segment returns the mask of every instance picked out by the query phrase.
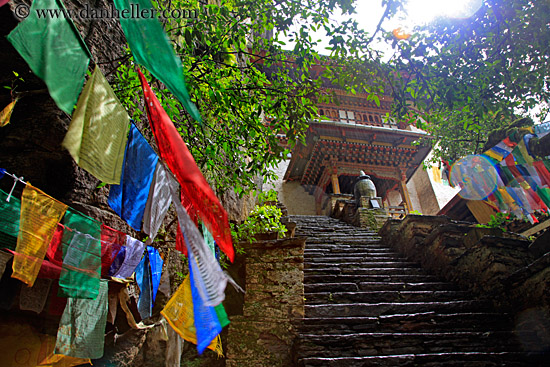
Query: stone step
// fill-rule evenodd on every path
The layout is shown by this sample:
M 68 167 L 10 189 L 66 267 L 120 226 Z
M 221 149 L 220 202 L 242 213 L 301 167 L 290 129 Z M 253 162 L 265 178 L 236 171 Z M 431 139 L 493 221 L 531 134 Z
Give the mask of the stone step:
M 394 303 L 405 302 L 427 302 L 436 300 L 440 301 L 467 300 L 469 293 L 460 291 L 362 291 L 358 292 L 327 292 L 305 293 L 305 297 L 308 305 L 321 304 L 328 304 L 351 303 L 357 302 L 364 303 L 369 303 L 390 302 Z
M 379 268 L 370 268 L 361 264 L 357 264 L 357 267 L 345 266 L 346 265 L 336 266 L 328 266 L 321 268 L 304 269 L 304 276 L 323 275 L 354 275 L 361 276 L 370 275 L 375 276 L 390 275 L 398 275 L 400 276 L 405 274 L 410 275 L 425 275 L 425 271 L 420 268 Z
M 307 255 L 304 256 L 304 263 L 307 265 L 311 263 L 332 263 L 336 264 L 345 263 L 351 263 L 374 262 L 379 261 L 378 257 L 363 256 L 355 255 L 350 253 L 350 254 L 341 255 L 319 256 L 315 257 Z M 420 266 L 418 264 L 413 262 L 409 262 L 409 265 L 415 265 L 416 267 Z
M 334 253 L 351 253 L 355 252 L 382 253 L 396 253 L 387 247 L 374 242 L 372 243 L 356 245 L 336 244 L 332 244 L 324 242 L 321 242 L 316 244 L 312 244 L 306 243 L 306 250 L 311 251 L 330 251 Z
M 323 292 L 351 292 L 355 291 L 396 290 L 431 290 L 433 291 L 456 290 L 457 288 L 454 284 L 445 282 L 361 282 L 358 284 L 354 282 L 325 282 L 321 283 L 310 283 L 304 284 L 304 289 L 306 293 Z
M 354 282 L 358 283 L 363 282 L 412 282 L 416 283 L 423 282 L 433 282 L 438 280 L 438 278 L 430 275 L 400 274 L 391 274 L 365 275 L 345 274 L 333 275 L 335 274 L 323 275 L 314 275 L 304 274 L 304 283 L 319 283 L 326 282 L 330 283 L 347 282 Z
M 304 266 L 305 269 L 339 268 L 354 269 L 364 269 L 368 268 L 372 269 L 377 268 L 377 269 L 384 268 L 401 268 L 418 269 L 419 265 L 416 263 L 408 261 L 392 261 L 388 260 L 382 261 L 378 258 L 377 258 L 366 261 L 356 262 L 349 262 L 341 263 L 335 262 L 317 261 L 317 258 L 313 261 L 308 261 Z
M 364 333 L 337 335 L 313 334 L 303 334 L 299 336 L 298 349 L 302 358 L 315 357 L 347 357 L 393 355 L 398 354 L 420 354 L 462 352 L 517 352 L 521 350 L 513 333 L 506 331 L 484 332 L 456 331 L 449 332 L 419 333 Z
M 417 354 L 388 355 L 382 356 L 346 357 L 335 357 L 331 358 L 317 357 L 304 358 L 298 362 L 298 366 L 305 367 L 317 367 L 321 366 L 326 367 L 371 367 L 385 366 L 414 367 L 418 366 L 431 367 L 456 367 L 499 367 L 503 366 L 508 367 L 526 367 L 547 366 L 548 361 L 543 356 L 531 355 L 520 352 L 447 352 L 443 353 Z
M 476 300 L 460 300 L 456 301 L 428 302 L 408 302 L 394 303 L 390 302 L 370 303 L 327 304 L 305 305 L 305 316 L 319 318 L 319 317 L 356 316 L 375 316 L 397 314 L 406 314 L 427 312 L 450 313 L 470 312 L 475 311 L 479 312 L 491 310 L 490 303 L 486 301 Z
M 373 317 L 340 317 L 306 318 L 302 320 L 300 331 L 305 334 L 338 334 L 374 332 L 432 332 L 444 330 L 463 331 L 509 331 L 512 325 L 508 314 L 471 312 L 442 314 L 431 312 L 423 313 L 387 315 Z
M 401 257 L 402 255 L 391 250 L 385 248 L 379 249 L 359 249 L 350 247 L 342 248 L 334 247 L 332 248 L 319 248 L 321 249 L 306 248 L 304 252 L 305 256 L 337 256 L 349 254 L 355 254 L 359 256 L 372 256 Z

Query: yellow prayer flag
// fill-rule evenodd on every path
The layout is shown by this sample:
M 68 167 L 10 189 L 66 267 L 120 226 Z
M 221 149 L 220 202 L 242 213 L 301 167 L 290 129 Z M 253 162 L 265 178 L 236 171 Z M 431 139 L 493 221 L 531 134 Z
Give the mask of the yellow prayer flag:
M 194 321 L 194 316 L 192 295 L 191 288 L 190 277 L 188 274 L 184 281 L 173 295 L 164 308 L 161 313 L 174 330 L 185 340 L 194 344 L 197 345 L 196 332 Z M 219 355 L 223 355 L 221 340 L 219 334 L 211 343 L 208 348 L 214 351 Z
M 69 152 L 78 165 L 105 183 L 114 184 L 120 184 L 122 168 L 129 124 L 129 116 L 97 66 L 85 86 L 78 100 L 77 107 L 73 114 L 69 129 L 63 141 L 63 145 Z
M 432 166 L 432 172 L 434 180 L 434 182 L 438 183 L 442 183 L 441 172 L 441 171 L 436 165 Z
M 15 105 L 17 101 L 17 99 L 15 99 L 3 109 L 0 113 L 0 127 L 3 127 L 10 123 L 10 119 Z
M 21 204 L 20 224 L 13 264 L 13 272 L 12 277 L 16 278 L 30 286 L 33 286 L 56 228 L 57 224 L 61 219 L 67 209 L 66 205 L 52 198 L 38 189 L 27 183 L 22 195 Z

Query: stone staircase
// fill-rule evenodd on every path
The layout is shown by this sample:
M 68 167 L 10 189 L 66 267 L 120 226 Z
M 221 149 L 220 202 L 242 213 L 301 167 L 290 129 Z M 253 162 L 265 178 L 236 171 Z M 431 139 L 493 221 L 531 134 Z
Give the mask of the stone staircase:
M 383 366 L 544 366 L 541 356 L 531 355 L 523 351 L 512 330 L 513 326 L 510 316 L 492 311 L 490 302 L 476 299 L 453 285 L 428 274 L 415 263 L 409 261 L 382 244 L 376 233 L 349 225 L 333 218 L 318 216 L 291 216 L 290 220 L 297 223 L 296 236 L 307 236 L 304 263 L 305 317 L 300 326 L 300 336 L 295 349 L 298 366 L 328 366 L 332 367 Z

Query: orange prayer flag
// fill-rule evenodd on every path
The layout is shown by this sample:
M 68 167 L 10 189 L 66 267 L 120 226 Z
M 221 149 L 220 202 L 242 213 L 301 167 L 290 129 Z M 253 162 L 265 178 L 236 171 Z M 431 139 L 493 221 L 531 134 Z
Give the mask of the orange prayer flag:
M 17 101 L 17 99 L 15 99 L 3 109 L 0 113 L 0 127 L 3 127 L 10 123 L 10 119 L 15 105 Z
M 58 223 L 61 219 L 67 209 L 66 205 L 52 198 L 38 189 L 28 183 L 22 193 L 21 204 L 20 224 L 13 264 L 13 272 L 12 277 L 16 278 L 32 287 L 37 276 Z

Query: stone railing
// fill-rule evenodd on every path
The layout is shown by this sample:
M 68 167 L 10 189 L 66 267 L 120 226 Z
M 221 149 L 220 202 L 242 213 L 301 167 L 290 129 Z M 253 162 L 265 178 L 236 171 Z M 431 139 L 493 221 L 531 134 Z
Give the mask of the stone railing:
M 469 223 L 453 221 L 444 216 L 431 216 L 409 215 L 403 220 L 388 220 L 379 231 L 383 241 L 389 244 L 399 252 L 405 254 L 409 259 L 420 262 L 424 268 L 443 278 L 456 283 L 462 288 L 471 291 L 479 297 L 491 300 L 497 309 L 515 314 L 519 334 L 522 328 L 528 329 L 536 348 L 550 350 L 550 273 L 550 251 L 537 257 L 529 247 L 530 243 L 523 237 L 516 234 L 503 232 L 497 229 L 478 228 Z M 541 332 L 532 331 L 538 328 Z
M 245 287 L 246 291 L 242 315 L 230 317 L 231 324 L 229 325 L 226 367 L 243 367 L 247 366 L 262 367 L 288 367 L 293 366 L 293 348 L 297 335 L 296 322 L 304 317 L 304 302 L 303 269 L 305 237 L 297 237 L 268 241 L 261 241 L 245 245 L 246 256 L 245 273 Z

